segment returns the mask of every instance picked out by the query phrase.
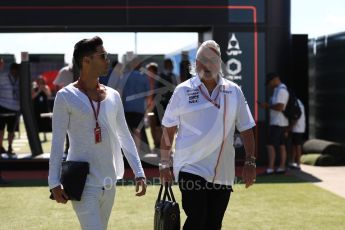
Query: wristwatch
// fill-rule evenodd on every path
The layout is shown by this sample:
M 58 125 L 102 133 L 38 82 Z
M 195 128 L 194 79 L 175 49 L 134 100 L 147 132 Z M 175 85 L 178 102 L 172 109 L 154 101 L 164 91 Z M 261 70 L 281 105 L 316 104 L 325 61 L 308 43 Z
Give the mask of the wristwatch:
M 255 163 L 256 157 L 253 155 L 249 155 L 251 156 L 246 156 L 246 161 L 254 161 Z
M 244 161 L 244 165 L 250 166 L 256 168 L 256 161 L 255 163 L 256 159 L 255 156 L 251 155 L 252 156 L 246 157 L 245 163 Z
M 144 177 L 138 177 L 134 179 L 137 181 L 143 180 L 146 181 L 146 178 Z
M 245 161 L 244 165 L 250 166 L 256 168 L 256 163 L 253 161 Z

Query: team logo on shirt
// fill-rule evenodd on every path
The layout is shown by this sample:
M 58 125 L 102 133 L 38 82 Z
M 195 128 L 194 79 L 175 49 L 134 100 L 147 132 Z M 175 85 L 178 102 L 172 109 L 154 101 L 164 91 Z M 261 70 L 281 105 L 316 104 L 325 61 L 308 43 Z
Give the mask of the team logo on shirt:
M 197 89 L 190 89 L 192 90 L 187 90 L 188 100 L 189 100 L 189 104 L 197 103 L 199 100 L 199 90 Z
M 232 90 L 228 89 L 230 88 L 224 85 L 223 84 L 220 88 L 220 92 L 226 94 L 232 94 Z
M 220 89 L 220 92 L 226 94 L 232 94 L 232 91 L 230 90 Z

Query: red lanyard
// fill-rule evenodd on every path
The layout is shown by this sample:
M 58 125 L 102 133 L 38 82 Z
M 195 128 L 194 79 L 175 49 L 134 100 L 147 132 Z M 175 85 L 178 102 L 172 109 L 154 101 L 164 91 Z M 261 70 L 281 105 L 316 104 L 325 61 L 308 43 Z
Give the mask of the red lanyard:
M 84 83 L 82 81 L 78 80 L 78 83 L 80 87 L 84 92 L 88 98 L 92 108 L 94 115 L 96 123 L 96 128 L 99 128 L 98 117 L 100 109 L 100 98 L 98 98 L 97 103 L 97 112 L 96 110 L 91 99 L 88 95 L 86 89 L 85 91 Z M 100 84 L 98 82 L 97 87 L 98 90 L 100 88 Z
M 218 92 L 214 100 L 213 100 L 203 91 L 201 86 L 199 85 L 198 87 L 200 91 L 204 98 L 210 102 L 219 109 L 220 109 L 220 105 L 221 104 L 217 103 L 217 100 L 219 95 L 220 89 Z
M 88 98 L 92 108 L 94 115 L 96 123 L 96 127 L 94 128 L 94 132 L 95 144 L 97 144 L 101 142 L 102 141 L 101 128 L 99 125 L 98 121 L 98 117 L 100 109 L 100 98 L 98 95 L 97 106 L 97 112 L 90 97 L 88 96 L 87 91 L 86 91 L 82 81 L 78 80 L 78 84 L 79 84 L 81 90 L 84 91 L 84 92 Z M 100 84 L 98 82 L 97 87 L 98 90 L 100 88 Z
M 96 111 L 92 101 L 90 97 L 88 95 L 88 98 L 90 102 L 94 115 L 96 123 L 96 128 L 97 128 L 99 127 L 98 118 L 99 113 L 100 109 L 100 101 L 98 98 L 97 105 L 97 111 Z

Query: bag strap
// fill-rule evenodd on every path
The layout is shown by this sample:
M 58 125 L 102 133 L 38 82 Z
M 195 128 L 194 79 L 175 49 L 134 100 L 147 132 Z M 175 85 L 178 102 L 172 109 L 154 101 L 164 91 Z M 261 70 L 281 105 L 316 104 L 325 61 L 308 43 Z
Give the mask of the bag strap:
M 159 192 L 157 199 L 156 203 L 157 201 L 158 203 L 161 199 L 162 189 L 163 191 L 163 185 L 161 184 Z
M 175 197 L 174 197 L 171 185 L 170 185 L 167 183 L 165 183 L 164 190 L 163 201 L 167 201 L 166 200 L 167 197 L 169 201 L 171 201 L 176 202 Z M 162 184 L 161 186 L 163 186 Z
M 171 197 L 168 191 L 167 187 L 166 186 L 164 190 L 163 201 L 166 201 L 166 197 L 168 201 L 171 201 Z
M 163 199 L 161 200 L 166 201 L 166 200 L 176 202 L 171 185 L 170 185 L 167 183 L 166 182 L 164 186 L 163 185 L 163 184 L 160 185 L 160 189 L 158 194 L 157 201 L 155 202 L 159 202 L 160 201 L 162 196 L 163 188 L 164 187 L 164 188 Z
M 176 203 L 176 201 L 173 193 L 172 188 L 171 186 L 168 186 L 169 191 L 172 199 L 172 201 Z

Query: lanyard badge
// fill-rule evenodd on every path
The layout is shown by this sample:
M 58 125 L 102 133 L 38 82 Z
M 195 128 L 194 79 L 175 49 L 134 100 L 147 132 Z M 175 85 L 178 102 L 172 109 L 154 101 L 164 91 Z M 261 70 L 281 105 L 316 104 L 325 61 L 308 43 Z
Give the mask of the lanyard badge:
M 101 142 L 102 140 L 101 129 L 100 127 L 96 127 L 95 129 L 94 127 L 95 142 L 96 144 Z
M 96 111 L 92 102 L 90 98 L 91 97 L 88 97 L 92 108 L 93 110 L 94 115 L 96 122 L 96 127 L 94 128 L 95 144 L 97 144 L 101 142 L 102 141 L 101 128 L 99 125 L 98 121 L 98 117 L 100 108 L 100 102 L 98 99 L 97 106 L 97 111 Z
M 78 83 L 82 90 L 85 91 L 85 93 L 88 98 L 92 108 L 94 116 L 96 123 L 96 127 L 94 128 L 94 132 L 95 144 L 97 144 L 101 142 L 102 141 L 101 128 L 99 125 L 98 121 L 98 117 L 100 109 L 100 100 L 98 96 L 97 105 L 97 111 L 95 108 L 91 99 L 88 95 L 84 89 L 83 84 L 79 79 L 78 82 Z M 98 82 L 97 88 L 101 88 L 100 87 Z

